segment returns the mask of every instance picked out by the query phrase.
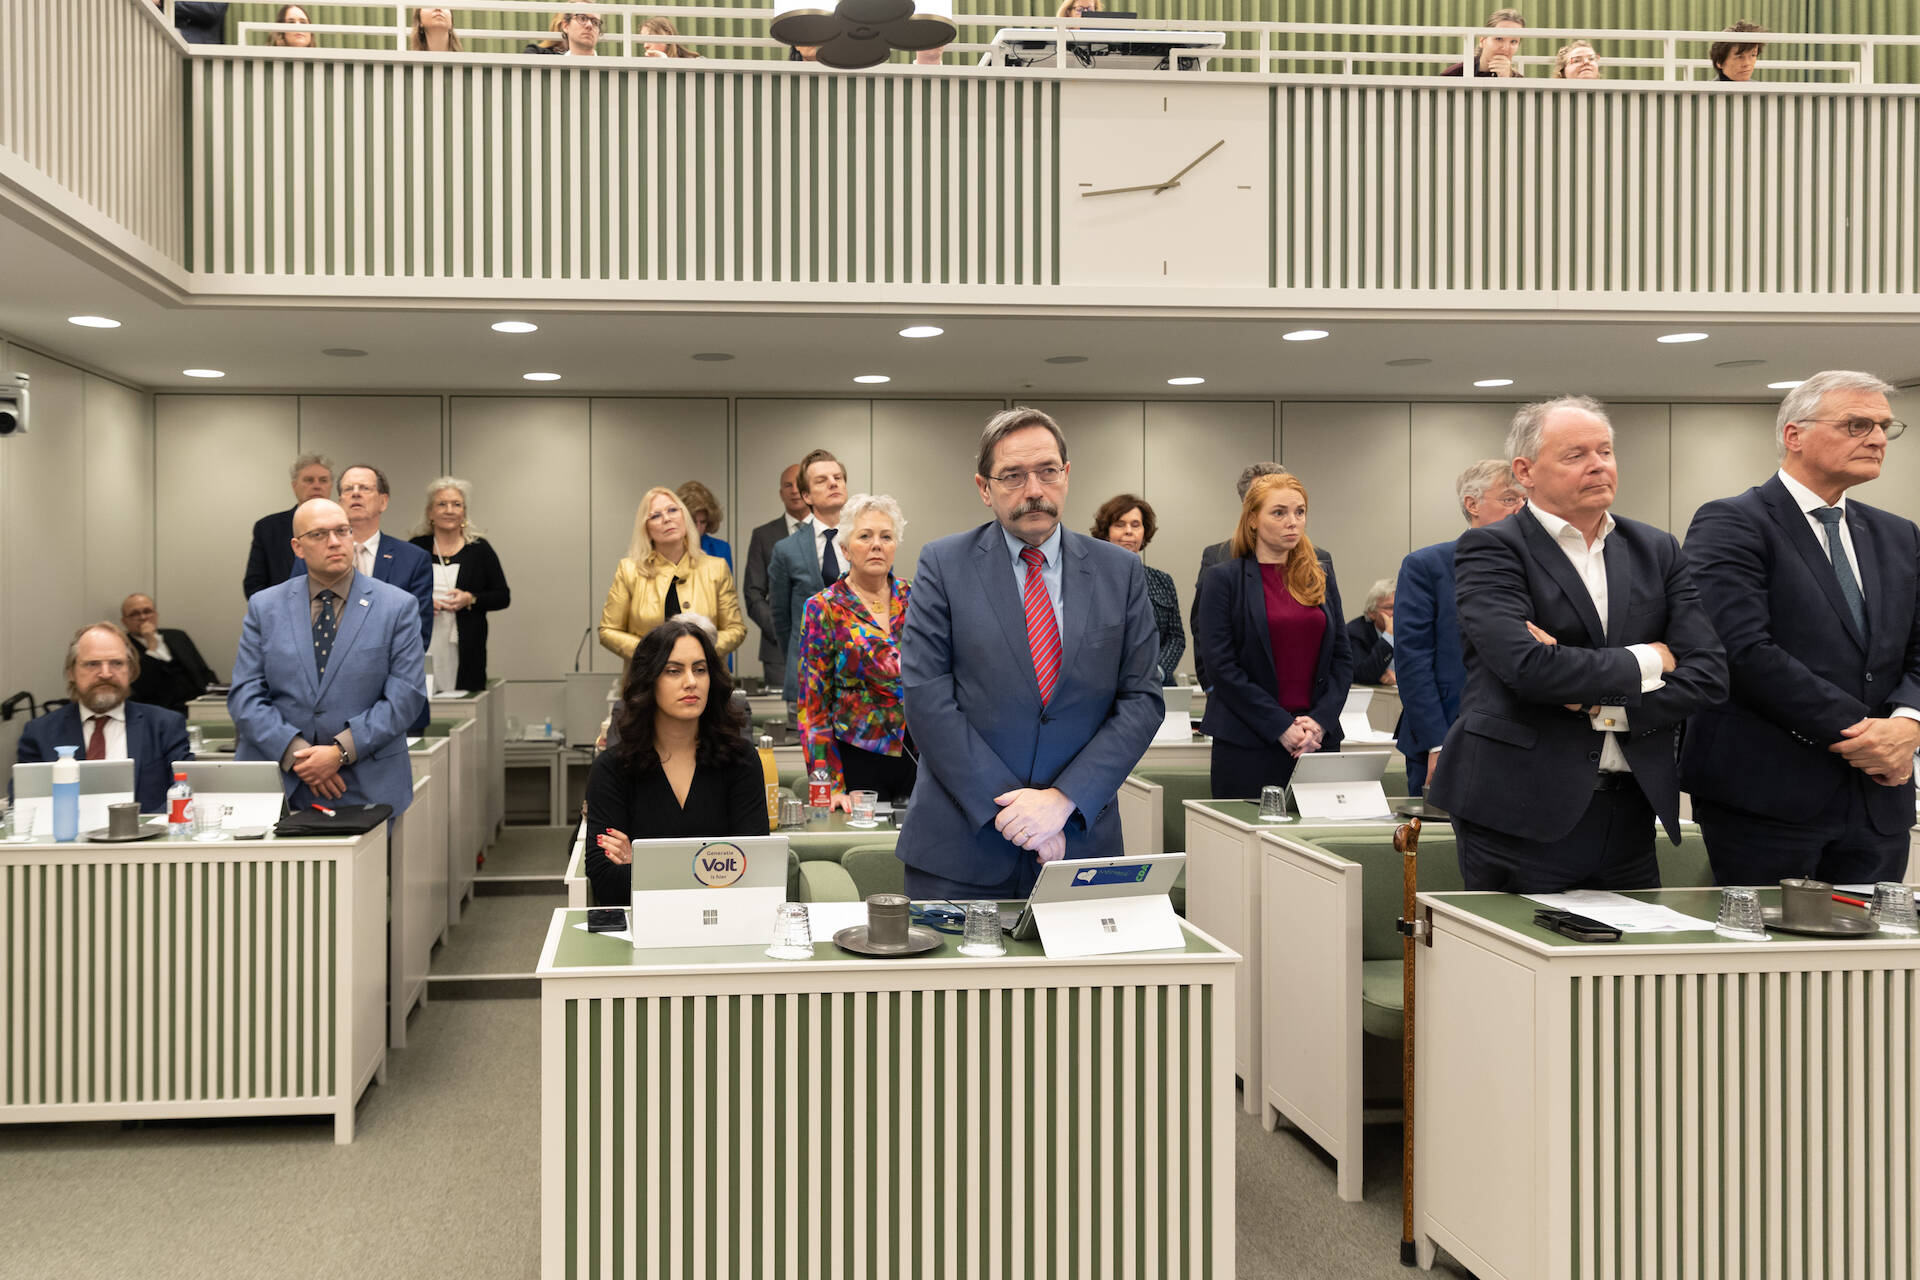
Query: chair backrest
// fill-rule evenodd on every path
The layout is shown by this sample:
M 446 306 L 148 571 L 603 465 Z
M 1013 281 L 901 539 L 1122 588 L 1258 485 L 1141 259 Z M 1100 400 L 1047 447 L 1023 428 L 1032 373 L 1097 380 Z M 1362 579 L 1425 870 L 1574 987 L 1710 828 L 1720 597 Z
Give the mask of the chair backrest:
M 1402 939 L 1397 929 L 1403 903 L 1403 856 L 1393 848 L 1391 831 L 1324 837 L 1311 842 L 1334 856 L 1362 865 L 1362 960 L 1400 959 L 1403 954 Z M 1421 892 L 1457 891 L 1464 888 L 1459 869 L 1456 843 L 1450 828 L 1429 826 L 1423 832 L 1419 850 L 1417 884 Z
M 1704 839 L 1698 827 L 1683 827 L 1682 843 L 1677 847 L 1668 842 L 1663 832 L 1656 832 L 1655 842 L 1662 887 L 1671 888 L 1712 887 L 1715 882 Z
M 848 849 L 842 857 L 841 864 L 855 883 L 862 900 L 875 893 L 904 894 L 904 865 L 897 856 L 893 844 L 867 844 Z
M 1169 852 L 1183 852 L 1186 846 L 1186 813 L 1183 802 L 1189 799 L 1207 799 L 1211 789 L 1209 767 L 1185 766 L 1134 770 L 1136 775 L 1163 788 L 1163 850 Z

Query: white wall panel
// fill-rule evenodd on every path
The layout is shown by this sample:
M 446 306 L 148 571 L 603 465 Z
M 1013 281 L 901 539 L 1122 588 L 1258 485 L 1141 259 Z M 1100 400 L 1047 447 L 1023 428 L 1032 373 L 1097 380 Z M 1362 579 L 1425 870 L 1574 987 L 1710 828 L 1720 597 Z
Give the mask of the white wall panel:
M 912 579 L 920 548 L 931 540 L 977 526 L 993 516 L 981 500 L 974 478 L 979 437 L 986 422 L 1004 406 L 1000 401 L 874 401 L 872 409 L 873 491 L 893 495 L 901 504 L 908 528 L 896 559 L 896 574 Z
M 477 502 L 486 496 L 486 526 L 513 591 L 513 606 L 490 618 L 488 674 L 514 680 L 556 680 L 573 666 L 575 650 L 585 627 L 596 622 L 612 566 L 601 573 L 591 560 L 587 495 L 590 475 L 589 402 L 585 399 L 455 397 L 450 403 L 451 468 L 474 485 Z
M 375 466 L 387 476 L 391 490 L 389 507 L 382 520 L 382 533 L 403 539 L 412 537 L 423 522 L 426 485 L 443 474 L 442 401 L 439 396 L 308 396 L 299 398 L 299 453 L 317 452 L 331 457 L 337 469 L 359 464 Z M 475 491 L 472 517 L 482 522 L 490 507 L 508 499 L 507 493 L 485 494 Z
M 1501 457 L 1514 405 L 1502 403 L 1416 403 L 1411 406 L 1410 550 L 1455 538 L 1466 526 L 1457 498 L 1457 481 L 1461 472 L 1478 460 Z
M 643 399 L 609 398 L 592 400 L 590 443 L 591 575 L 603 593 L 630 544 L 640 498 L 653 486 L 677 489 L 686 481 L 697 479 L 713 490 L 725 513 L 718 536 L 732 544 L 737 572 L 742 573 L 751 527 L 737 520 L 729 492 L 728 407 L 725 399 Z M 619 657 L 591 642 L 592 669 L 616 674 L 622 666 Z M 757 670 L 757 661 L 745 669 Z
M 99 376 L 83 374 L 87 519 L 86 524 L 85 603 L 88 614 L 118 619 L 120 603 L 128 593 L 151 591 L 154 571 L 154 489 L 152 411 L 150 396 Z M 39 409 L 37 378 L 34 408 Z
M 1327 403 L 1288 403 L 1283 408 L 1281 461 L 1302 478 L 1309 497 L 1309 537 L 1332 556 L 1346 616 L 1355 617 L 1373 580 L 1394 575 L 1410 545 L 1411 410 L 1408 404 Z
M 293 505 L 286 469 L 298 454 L 297 403 L 293 396 L 162 395 L 155 401 L 155 526 L 157 531 L 154 582 L 157 605 L 166 624 L 186 630 L 218 674 L 229 677 L 246 608 L 242 585 L 253 524 L 259 517 Z
M 1702 405 L 1680 404 L 1671 407 L 1669 529 L 1682 540 L 1697 508 L 1706 501 L 1736 494 L 1769 478 L 1777 468 L 1773 439 L 1774 405 Z
M 1616 515 L 1665 528 L 1670 511 L 1670 407 L 1662 404 L 1610 404 L 1608 413 L 1614 425 L 1618 487 L 1612 512 Z M 1673 531 L 1676 537 L 1684 537 L 1684 527 Z

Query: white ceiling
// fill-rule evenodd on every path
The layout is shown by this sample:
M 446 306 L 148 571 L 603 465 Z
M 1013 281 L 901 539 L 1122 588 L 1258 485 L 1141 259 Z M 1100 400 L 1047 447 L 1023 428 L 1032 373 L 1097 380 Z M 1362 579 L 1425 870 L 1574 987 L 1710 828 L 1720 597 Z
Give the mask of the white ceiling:
M 1448 399 L 1506 400 L 1574 390 L 1614 399 L 1719 400 L 1778 398 L 1765 384 L 1828 367 L 1866 368 L 1905 384 L 1920 377 L 1914 323 L 1611 321 L 1344 319 L 1322 315 L 1246 318 L 825 314 L 700 314 L 581 309 L 337 309 L 169 304 L 21 223 L 0 215 L 0 335 L 148 389 L 467 392 L 1061 396 Z M 85 330 L 65 322 L 73 314 L 101 314 L 124 322 L 116 331 Z M 534 320 L 540 332 L 514 338 L 489 331 L 502 317 Z M 1657 345 L 1657 334 L 1706 327 L 1710 340 L 1684 345 Z M 896 336 L 910 322 L 943 325 L 945 336 L 916 342 Z M 1281 332 L 1308 325 L 1332 331 L 1322 342 L 1283 343 Z M 226 370 L 218 382 L 185 378 L 189 366 Z M 534 370 L 559 372 L 563 380 L 535 385 L 519 375 Z M 1510 389 L 1479 390 L 1474 379 L 1513 377 Z M 885 387 L 857 386 L 855 374 L 889 374 Z M 366 349 L 365 358 L 323 356 L 328 346 Z M 1169 388 L 1167 377 L 1204 376 L 1198 387 Z M 730 362 L 695 361 L 703 352 L 731 352 Z M 1055 355 L 1085 356 L 1083 364 L 1046 364 Z M 1765 361 L 1742 369 L 1715 365 L 1740 358 Z M 1430 359 L 1417 367 L 1389 367 L 1387 360 Z

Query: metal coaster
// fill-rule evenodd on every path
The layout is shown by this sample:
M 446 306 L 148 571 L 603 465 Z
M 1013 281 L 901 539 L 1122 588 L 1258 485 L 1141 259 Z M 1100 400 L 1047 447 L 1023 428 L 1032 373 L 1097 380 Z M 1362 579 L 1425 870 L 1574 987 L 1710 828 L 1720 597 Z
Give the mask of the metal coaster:
M 909 925 L 907 942 L 902 947 L 876 948 L 868 942 L 868 925 L 857 925 L 840 930 L 833 937 L 834 943 L 844 950 L 865 956 L 885 958 L 922 954 L 937 948 L 942 944 L 940 935 L 933 930 L 915 925 Z
M 167 827 L 163 824 L 155 826 L 142 826 L 135 834 L 120 836 L 109 835 L 107 827 L 82 833 L 81 839 L 88 842 L 109 843 L 132 843 L 156 838 L 167 834 Z
M 1769 907 L 1762 910 L 1762 920 L 1768 928 L 1801 935 L 1831 937 L 1871 936 L 1878 932 L 1877 926 L 1867 916 L 1834 914 L 1827 922 L 1818 925 L 1802 924 L 1789 925 L 1782 921 L 1782 908 Z

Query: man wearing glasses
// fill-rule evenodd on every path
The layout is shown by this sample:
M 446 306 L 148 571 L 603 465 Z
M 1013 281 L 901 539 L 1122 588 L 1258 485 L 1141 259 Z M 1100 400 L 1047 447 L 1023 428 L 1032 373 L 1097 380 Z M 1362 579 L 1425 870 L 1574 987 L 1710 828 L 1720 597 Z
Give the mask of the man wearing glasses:
M 102 621 L 80 628 L 69 645 L 65 668 L 69 704 L 34 719 L 24 728 L 15 753 L 19 764 L 56 760 L 58 746 L 77 746 L 79 759 L 135 761 L 135 797 L 144 813 L 164 812 L 174 761 L 190 759 L 185 717 L 167 709 L 127 701 L 140 669 L 139 657 L 125 635 L 111 623 Z
M 1920 740 L 1920 529 L 1911 521 L 1846 497 L 1846 490 L 1880 476 L 1888 447 L 1906 429 L 1889 411 L 1890 384 L 1867 372 L 1829 371 L 1816 374 L 1788 393 L 1777 414 L 1776 443 L 1781 462 L 1776 476 L 1738 496 L 1707 503 L 1695 515 L 1684 549 L 1706 608 L 1726 649 L 1732 681 L 1729 701 L 1695 715 L 1681 750 L 1682 777 L 1721 884 L 1770 885 L 1787 876 L 1850 884 L 1903 879 L 1914 812 L 1913 757 Z
M 1454 557 L 1457 539 L 1415 550 L 1405 557 L 1396 579 L 1394 661 L 1402 708 L 1397 744 L 1407 759 L 1409 795 L 1420 796 L 1449 729 L 1459 717 L 1460 699 L 1466 680 L 1455 597 Z M 1455 482 L 1458 501 L 1470 529 L 1498 523 L 1525 505 L 1526 500 L 1515 481 L 1508 461 L 1487 458 L 1468 467 Z
M 1016 407 L 992 418 L 983 432 L 974 482 L 995 519 L 979 528 L 937 540 L 922 548 L 900 646 L 905 709 L 913 737 L 921 746 L 921 768 L 896 851 L 906 865 L 906 892 L 918 900 L 1019 899 L 1029 896 L 1041 863 L 1064 857 L 1118 856 L 1124 852 L 1114 796 L 1164 720 L 1155 625 L 1142 562 L 1131 551 L 1061 528 L 1069 471 L 1063 432 L 1047 414 Z
M 597 43 L 603 29 L 603 20 L 598 14 L 588 11 L 564 11 L 555 16 L 552 26 L 557 38 L 526 45 L 523 52 L 545 55 L 586 57 L 596 55 Z
M 237 731 L 236 759 L 278 761 L 289 803 L 298 808 L 320 803 L 387 804 L 398 814 L 410 804 L 412 785 L 406 738 L 409 726 L 425 713 L 424 658 L 416 601 L 406 591 L 358 572 L 355 563 L 355 531 L 341 505 L 321 497 L 302 504 L 295 512 L 293 546 L 306 571 L 250 598 L 227 704 Z

